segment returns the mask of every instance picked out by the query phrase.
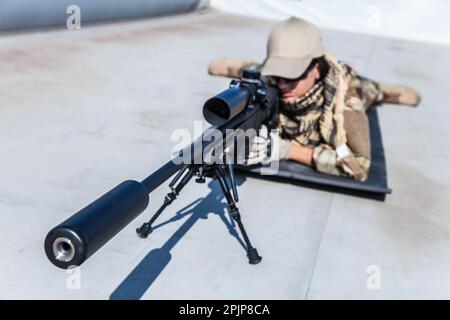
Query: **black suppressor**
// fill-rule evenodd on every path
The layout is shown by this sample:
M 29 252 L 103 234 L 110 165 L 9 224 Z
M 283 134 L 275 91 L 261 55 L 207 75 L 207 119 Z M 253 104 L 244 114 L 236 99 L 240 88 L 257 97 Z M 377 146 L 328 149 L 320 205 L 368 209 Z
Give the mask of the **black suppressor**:
M 48 234 L 45 240 L 45 251 L 48 258 L 52 263 L 58 267 L 66 269 L 71 266 L 79 266 L 87 259 L 134 219 L 138 215 L 145 210 L 149 202 L 149 197 L 148 192 L 144 185 L 136 181 L 129 180 L 123 182 L 101 197 L 51 230 Z

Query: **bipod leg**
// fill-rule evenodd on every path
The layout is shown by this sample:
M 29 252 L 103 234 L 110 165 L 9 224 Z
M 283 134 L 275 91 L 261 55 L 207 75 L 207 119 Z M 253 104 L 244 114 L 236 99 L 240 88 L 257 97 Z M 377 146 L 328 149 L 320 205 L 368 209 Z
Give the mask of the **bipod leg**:
M 261 261 L 262 257 L 258 255 L 257 249 L 252 246 L 247 234 L 247 233 L 241 220 L 241 216 L 232 195 L 231 196 L 230 188 L 225 178 L 226 173 L 224 171 L 221 167 L 217 165 L 215 169 L 215 176 L 219 182 L 220 186 L 225 197 L 227 201 L 230 214 L 237 224 L 244 239 L 245 243 L 247 247 L 247 255 L 250 264 L 257 264 Z
M 183 188 L 190 180 L 196 172 L 198 166 L 190 165 L 180 170 L 180 171 L 175 177 L 169 185 L 171 191 L 165 196 L 163 204 L 151 218 L 148 222 L 143 223 L 142 226 L 136 229 L 137 235 L 142 238 L 146 238 L 153 230 L 152 225 L 161 214 L 167 206 L 168 206 L 176 199 L 180 192 Z M 188 172 L 184 175 L 179 183 L 175 185 L 180 178 L 186 170 L 188 168 Z

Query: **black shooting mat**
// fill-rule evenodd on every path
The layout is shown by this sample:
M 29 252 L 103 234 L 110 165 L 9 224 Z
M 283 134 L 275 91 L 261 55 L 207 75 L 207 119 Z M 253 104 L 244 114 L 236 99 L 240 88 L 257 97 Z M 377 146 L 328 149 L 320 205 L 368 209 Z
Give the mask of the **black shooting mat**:
M 318 172 L 313 168 L 301 164 L 293 161 L 285 160 L 280 161 L 278 171 L 271 174 L 261 174 L 261 166 L 245 166 L 235 165 L 237 172 L 246 175 L 259 178 L 284 182 L 289 182 L 303 186 L 362 197 L 370 198 L 383 201 L 386 194 L 390 194 L 393 191 L 388 187 L 387 180 L 386 165 L 379 120 L 376 106 L 367 111 L 370 129 L 371 147 L 371 165 L 368 178 L 365 182 L 356 181 L 350 178 L 340 177 L 325 174 Z

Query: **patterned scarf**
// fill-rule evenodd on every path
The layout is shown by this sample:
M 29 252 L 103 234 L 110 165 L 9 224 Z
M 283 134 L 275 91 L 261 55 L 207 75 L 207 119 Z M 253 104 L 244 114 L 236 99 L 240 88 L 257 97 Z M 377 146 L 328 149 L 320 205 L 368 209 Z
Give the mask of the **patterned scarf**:
M 347 79 L 348 71 L 345 65 L 339 63 L 328 52 L 325 57 L 330 67 L 328 72 L 324 79 L 318 82 L 303 96 L 293 101 L 290 99 L 282 99 L 281 102 L 279 120 L 279 128 L 280 134 L 283 139 L 288 139 L 295 140 L 303 145 L 316 146 L 323 140 L 327 143 L 336 147 L 346 142 L 345 132 L 343 125 L 344 96 L 347 89 Z
M 319 81 L 303 96 L 296 100 L 292 101 L 293 100 L 282 99 L 280 109 L 281 138 L 286 139 L 295 140 L 303 145 L 317 145 L 320 139 L 319 132 L 319 122 L 323 107 L 324 97 L 323 93 L 324 89 L 323 83 Z

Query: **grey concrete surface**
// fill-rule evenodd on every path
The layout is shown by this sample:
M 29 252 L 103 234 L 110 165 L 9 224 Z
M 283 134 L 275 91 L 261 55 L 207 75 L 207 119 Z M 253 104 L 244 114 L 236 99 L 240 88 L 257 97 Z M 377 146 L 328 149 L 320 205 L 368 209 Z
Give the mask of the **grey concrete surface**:
M 417 109 L 388 105 L 381 107 L 379 113 L 385 144 L 390 187 L 394 190 L 385 203 L 286 184 L 239 177 L 240 208 L 249 234 L 264 260 L 257 266 L 249 265 L 216 183 L 190 184 L 160 219 L 161 226 L 146 240 L 137 238 L 134 231 L 160 204 L 167 191 L 166 184 L 151 194 L 149 208 L 81 267 L 81 288 L 73 291 L 66 286 L 71 275 L 51 265 L 44 255 L 43 242 L 48 230 L 123 180 L 143 178 L 167 161 L 174 143 L 170 139 L 171 132 L 179 127 L 193 131 L 193 121 L 202 119 L 201 107 L 204 101 L 227 86 L 229 80 L 207 76 L 205 67 L 211 59 L 221 56 L 235 56 L 261 60 L 265 53 L 265 41 L 272 22 L 238 17 L 210 11 L 204 14 L 195 13 L 186 15 L 88 27 L 78 31 L 52 31 L 0 36 L 0 254 L 0 298 L 115 299 L 217 299 L 450 298 L 450 244 L 449 149 L 448 101 L 450 97 L 450 48 L 324 30 L 325 45 L 341 59 L 353 65 L 362 74 L 384 82 L 409 84 L 421 90 L 423 101 Z M 377 265 L 381 271 L 381 289 L 367 289 L 367 267 Z

